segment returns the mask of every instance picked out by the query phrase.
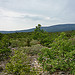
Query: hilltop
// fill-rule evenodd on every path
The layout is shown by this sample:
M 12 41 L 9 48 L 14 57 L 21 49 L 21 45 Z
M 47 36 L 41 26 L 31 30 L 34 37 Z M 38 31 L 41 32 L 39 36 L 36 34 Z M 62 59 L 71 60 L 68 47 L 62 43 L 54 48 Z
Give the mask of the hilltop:
M 56 25 L 45 27 L 41 27 L 41 29 L 45 30 L 43 31 L 52 32 L 57 32 L 68 31 L 75 30 L 75 24 L 58 24 L 60 25 Z M 9 33 L 22 32 L 30 32 L 34 31 L 35 28 L 31 28 L 33 29 L 22 30 L 12 31 L 0 31 L 0 33 Z

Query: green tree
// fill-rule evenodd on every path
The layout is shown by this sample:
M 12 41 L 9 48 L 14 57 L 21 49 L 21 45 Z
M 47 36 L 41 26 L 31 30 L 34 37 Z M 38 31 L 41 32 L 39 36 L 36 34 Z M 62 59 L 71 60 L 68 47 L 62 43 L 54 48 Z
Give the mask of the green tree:
M 36 25 L 36 29 L 34 30 L 33 39 L 35 39 L 39 40 L 39 39 L 42 35 L 44 32 L 44 31 L 45 30 L 41 29 L 41 25 L 39 23 L 37 27 Z
M 43 28 L 42 30 L 41 28 L 41 24 L 37 24 L 39 25 L 35 27 L 37 28 L 33 31 L 36 32 L 44 32 Z

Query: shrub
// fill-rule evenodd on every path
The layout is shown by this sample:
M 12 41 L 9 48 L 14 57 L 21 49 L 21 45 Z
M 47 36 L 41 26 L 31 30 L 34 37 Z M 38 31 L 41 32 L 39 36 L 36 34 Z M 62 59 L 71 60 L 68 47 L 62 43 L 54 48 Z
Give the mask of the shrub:
M 35 45 L 33 45 L 30 47 L 25 46 L 27 47 L 21 47 L 17 49 L 22 51 L 23 49 L 24 53 L 31 55 L 36 55 L 41 51 L 39 50 L 45 46 L 42 46 L 39 44 Z
M 4 70 L 3 69 L 0 65 L 0 72 Z
M 14 47 L 12 48 L 17 47 L 22 47 L 26 46 L 26 41 L 25 41 L 21 39 L 22 40 L 17 39 L 15 40 L 11 39 L 10 41 L 11 43 L 11 47 Z
M 9 46 L 9 40 L 7 36 L 4 36 L 0 41 L 0 60 L 4 60 L 3 59 L 8 57 L 11 52 L 12 51 L 8 48 Z
M 29 62 L 26 55 L 23 51 L 15 50 L 15 52 L 14 56 L 10 57 L 11 58 L 9 62 L 9 63 L 6 64 L 6 68 L 5 68 L 8 74 L 9 73 L 10 75 L 10 73 L 16 75 L 33 75 L 33 72 L 29 70 L 31 70 L 30 67 Z
M 39 43 L 40 42 L 36 40 L 32 40 L 30 43 L 30 45 L 35 45 Z
M 45 48 L 41 49 L 41 52 L 39 54 L 39 58 L 38 58 L 40 63 L 42 64 L 44 70 L 46 70 L 50 72 L 51 73 L 56 71 L 57 70 L 66 71 L 70 71 L 71 73 L 75 73 L 74 59 L 75 55 L 75 46 L 71 44 L 73 43 L 69 40 L 67 40 L 67 36 L 66 38 L 65 33 L 61 33 L 61 34 L 58 38 L 57 37 L 51 45 L 50 43 L 51 49 Z

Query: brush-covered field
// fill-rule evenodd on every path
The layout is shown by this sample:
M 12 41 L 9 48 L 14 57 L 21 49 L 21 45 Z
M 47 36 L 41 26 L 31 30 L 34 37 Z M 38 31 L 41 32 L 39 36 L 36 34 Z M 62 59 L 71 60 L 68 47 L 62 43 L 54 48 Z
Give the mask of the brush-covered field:
M 69 72 L 71 74 L 75 74 L 75 31 L 59 32 L 47 32 L 40 29 L 41 26 L 39 24 L 33 32 L 29 32 L 23 33 L 25 32 L 19 33 L 15 32 L 17 33 L 1 34 L 0 32 L 0 75 L 43 75 L 44 72 L 44 75 L 52 74 L 58 71 L 62 71 L 66 73 Z

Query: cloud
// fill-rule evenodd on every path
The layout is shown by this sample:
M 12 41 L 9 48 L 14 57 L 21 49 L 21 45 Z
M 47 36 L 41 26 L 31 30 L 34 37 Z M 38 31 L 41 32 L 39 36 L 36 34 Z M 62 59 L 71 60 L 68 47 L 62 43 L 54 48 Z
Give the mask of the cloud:
M 24 13 L 12 11 L 6 9 L 0 8 L 0 30 L 10 30 L 23 29 L 34 27 L 36 26 L 32 26 L 38 24 L 40 22 L 42 25 L 42 22 L 46 20 L 50 20 L 50 17 L 45 16 L 41 15 L 33 14 L 28 13 Z M 31 26 L 31 24 L 32 24 L 32 25 Z
M 36 16 L 32 15 L 34 16 L 30 15 L 25 15 L 24 18 L 26 19 L 30 19 L 34 21 L 36 21 L 43 20 L 41 21 L 46 20 L 50 20 L 50 17 L 48 17 L 40 15 L 34 15 Z
M 22 15 L 19 13 L 7 10 L 6 9 L 0 8 L 0 16 L 5 17 L 12 17 L 10 18 L 15 17 L 20 17 Z
M 34 14 L 26 13 L 21 13 L 8 10 L 0 8 L 0 16 L 6 18 L 15 18 L 28 19 L 36 21 L 39 20 L 50 20 L 50 17 L 45 16 L 41 15 Z
M 75 7 L 74 9 L 75 5 L 75 1 L 67 0 L 0 0 L 0 30 L 14 30 L 21 29 L 25 29 L 29 28 L 34 27 L 38 24 L 40 23 L 41 24 L 44 26 L 46 25 L 47 26 L 54 25 L 52 24 L 67 23 L 75 23 Z

